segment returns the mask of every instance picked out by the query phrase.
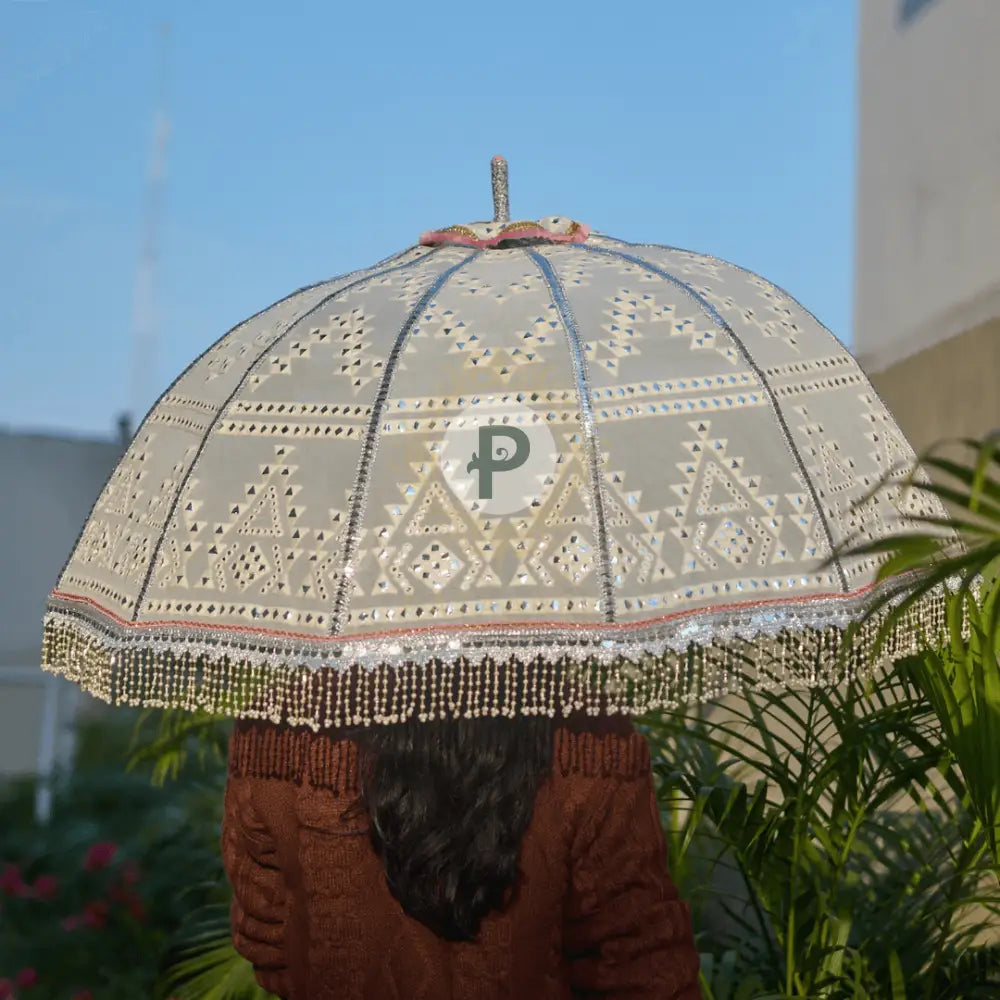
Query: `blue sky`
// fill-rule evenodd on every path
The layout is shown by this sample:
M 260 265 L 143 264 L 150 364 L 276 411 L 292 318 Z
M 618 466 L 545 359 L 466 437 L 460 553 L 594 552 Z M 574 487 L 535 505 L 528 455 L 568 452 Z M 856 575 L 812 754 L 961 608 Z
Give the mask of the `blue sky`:
M 565 214 L 615 236 L 702 250 L 758 271 L 790 291 L 850 347 L 855 136 L 856 3 L 852 0 L 663 0 L 635 5 L 508 0 L 504 3 L 149 3 L 0 0 L 0 331 L 0 427 L 109 437 L 119 411 L 140 405 L 140 416 L 189 361 L 236 323 L 302 285 L 367 265 L 414 242 L 428 228 L 493 217 L 488 160 L 499 152 L 509 161 L 511 218 Z M 167 102 L 171 127 L 156 276 L 158 342 L 138 401 L 132 399 L 133 296 L 142 229 L 143 196 L 156 102 L 158 24 L 171 24 Z

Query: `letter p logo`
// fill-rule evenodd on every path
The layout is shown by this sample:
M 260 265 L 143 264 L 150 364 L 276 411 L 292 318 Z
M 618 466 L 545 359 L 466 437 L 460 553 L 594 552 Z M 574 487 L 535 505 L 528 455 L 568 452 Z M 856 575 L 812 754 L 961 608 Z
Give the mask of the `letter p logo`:
M 431 450 L 437 455 L 444 477 L 455 495 L 475 517 L 539 511 L 546 497 L 560 480 L 560 454 L 544 413 L 520 406 L 478 397 L 456 416 L 444 421 L 446 430 L 439 443 L 432 443 Z
M 466 467 L 466 472 L 479 471 L 479 499 L 493 499 L 493 472 L 509 472 L 522 466 L 527 462 L 530 451 L 530 442 L 528 436 L 521 428 L 498 425 L 481 425 L 478 429 L 479 434 L 478 451 L 473 453 L 473 457 Z M 494 449 L 493 439 L 506 437 L 515 442 L 515 453 L 510 457 L 506 447 L 499 445 Z

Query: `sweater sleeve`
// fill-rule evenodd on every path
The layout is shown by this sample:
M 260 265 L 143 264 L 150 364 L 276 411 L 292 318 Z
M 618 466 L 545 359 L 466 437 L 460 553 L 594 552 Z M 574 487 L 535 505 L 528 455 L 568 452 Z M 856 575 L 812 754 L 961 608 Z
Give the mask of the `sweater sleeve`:
M 223 865 L 233 890 L 230 917 L 233 944 L 236 950 L 253 965 L 257 981 L 263 989 L 280 996 L 290 995 L 292 991 L 285 951 L 285 931 L 287 919 L 287 902 L 286 887 L 272 838 L 253 807 L 253 796 L 267 791 L 261 787 L 268 779 L 241 777 L 230 774 L 226 785 L 221 844 Z
M 592 788 L 582 804 L 583 811 L 572 842 L 571 880 L 564 925 L 564 949 L 575 999 L 632 1000 L 703 1000 L 698 980 L 700 961 L 694 937 L 689 904 L 681 900 L 667 870 L 667 847 L 649 768 L 634 776 L 591 777 Z

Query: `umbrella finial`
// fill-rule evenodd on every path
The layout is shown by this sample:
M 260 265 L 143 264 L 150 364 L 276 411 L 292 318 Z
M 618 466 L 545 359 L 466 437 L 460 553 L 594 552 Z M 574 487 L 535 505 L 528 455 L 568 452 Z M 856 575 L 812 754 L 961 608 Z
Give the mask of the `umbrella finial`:
M 501 155 L 495 155 L 491 162 L 492 183 L 494 207 L 494 221 L 504 223 L 509 221 L 508 179 L 507 162 Z

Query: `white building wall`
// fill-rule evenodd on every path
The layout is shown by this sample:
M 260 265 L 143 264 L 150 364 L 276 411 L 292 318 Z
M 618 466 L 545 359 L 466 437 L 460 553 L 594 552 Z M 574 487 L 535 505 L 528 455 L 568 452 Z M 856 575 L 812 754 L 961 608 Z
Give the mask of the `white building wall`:
M 40 670 L 42 622 L 46 597 L 54 586 L 91 509 L 123 451 L 123 443 L 39 434 L 15 433 L 0 429 L 0 778 L 46 774 L 54 766 L 68 766 L 73 754 L 73 724 L 78 705 L 87 699 L 73 683 Z M 40 808 L 45 812 L 45 787 L 40 788 Z
M 860 0 L 859 107 L 854 325 L 854 352 L 867 371 L 875 371 L 1000 315 L 1000 0 Z

